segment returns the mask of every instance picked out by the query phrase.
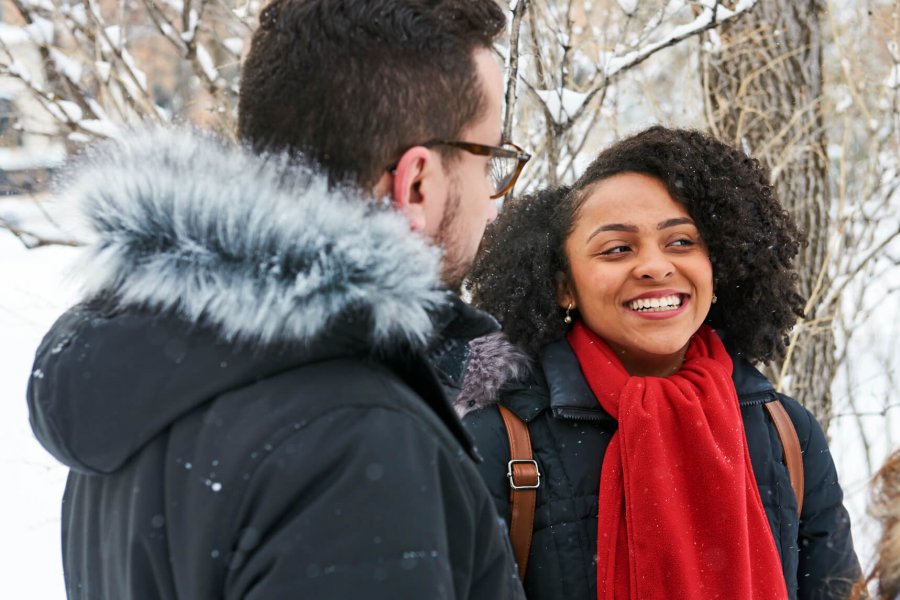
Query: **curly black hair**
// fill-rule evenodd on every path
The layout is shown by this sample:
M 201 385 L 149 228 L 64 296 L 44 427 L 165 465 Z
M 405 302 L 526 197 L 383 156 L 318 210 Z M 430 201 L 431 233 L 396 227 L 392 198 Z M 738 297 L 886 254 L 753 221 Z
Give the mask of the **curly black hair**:
M 777 199 L 767 171 L 759 162 L 720 140 L 699 131 L 654 126 L 618 142 L 602 152 L 572 186 L 545 190 L 507 202 L 498 218 L 488 229 L 468 281 L 474 304 L 496 315 L 510 341 L 535 357 L 543 346 L 565 336 L 564 311 L 557 304 L 557 281 L 570 276 L 564 246 L 595 183 L 628 172 L 653 176 L 665 184 L 670 195 L 686 207 L 709 250 L 718 301 L 712 306 L 706 322 L 723 334 L 729 346 L 750 361 L 767 361 L 784 352 L 787 332 L 803 313 L 803 300 L 797 290 L 798 279 L 792 263 L 805 239 Z

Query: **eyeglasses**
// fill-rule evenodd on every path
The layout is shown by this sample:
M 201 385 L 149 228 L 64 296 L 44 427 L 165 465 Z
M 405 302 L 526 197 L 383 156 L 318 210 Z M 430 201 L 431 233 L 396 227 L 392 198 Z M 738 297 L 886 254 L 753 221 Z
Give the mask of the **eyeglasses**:
M 515 144 L 507 142 L 500 146 L 493 146 L 461 141 L 445 140 L 433 140 L 421 145 L 425 147 L 446 146 L 460 149 L 475 155 L 490 157 L 489 173 L 494 189 L 491 199 L 496 199 L 505 195 L 512 189 L 524 166 L 532 156 Z

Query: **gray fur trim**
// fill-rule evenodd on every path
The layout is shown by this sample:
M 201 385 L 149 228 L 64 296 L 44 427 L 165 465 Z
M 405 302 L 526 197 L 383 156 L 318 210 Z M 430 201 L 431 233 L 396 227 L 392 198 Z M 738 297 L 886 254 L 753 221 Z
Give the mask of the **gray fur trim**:
M 71 168 L 66 198 L 78 202 L 96 236 L 81 265 L 87 296 L 110 295 L 122 306 L 144 306 L 165 311 L 174 310 L 191 322 L 203 321 L 217 328 L 224 339 L 254 343 L 311 342 L 334 318 L 352 309 L 362 309 L 371 320 L 370 344 L 377 349 L 399 338 L 422 346 L 433 331 L 429 313 L 446 300 L 438 285 L 440 254 L 424 237 L 411 232 L 407 220 L 384 205 L 347 190 L 328 190 L 325 176 L 288 163 L 286 157 L 261 157 L 206 133 L 161 128 L 132 133 L 120 141 L 101 144 Z
M 500 333 L 493 333 L 470 341 L 470 356 L 461 391 L 453 405 L 460 417 L 470 412 L 493 404 L 498 401 L 501 388 L 509 382 L 524 380 L 531 372 L 533 366 L 528 356 L 511 343 Z

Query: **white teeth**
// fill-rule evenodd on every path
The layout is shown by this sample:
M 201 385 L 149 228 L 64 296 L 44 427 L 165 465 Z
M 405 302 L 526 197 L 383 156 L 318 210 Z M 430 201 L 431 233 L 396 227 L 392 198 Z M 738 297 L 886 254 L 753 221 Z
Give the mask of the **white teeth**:
M 682 304 L 681 295 L 672 295 L 660 298 L 642 299 L 635 300 L 630 303 L 630 309 L 643 312 L 659 312 L 671 310 L 679 308 Z

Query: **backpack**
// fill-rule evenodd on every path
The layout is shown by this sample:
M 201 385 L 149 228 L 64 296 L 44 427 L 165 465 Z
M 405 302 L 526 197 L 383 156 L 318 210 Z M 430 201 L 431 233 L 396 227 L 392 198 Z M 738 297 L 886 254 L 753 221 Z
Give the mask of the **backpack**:
M 524 582 L 532 538 L 536 497 L 541 477 L 537 462 L 533 455 L 527 424 L 506 407 L 497 404 L 508 435 L 510 451 L 507 476 L 510 483 L 511 518 L 509 525 L 509 534 L 519 569 L 520 579 Z M 783 448 L 783 456 L 797 503 L 798 516 L 801 512 L 804 492 L 804 475 L 801 448 L 795 427 L 779 399 L 764 404 L 775 427 Z

